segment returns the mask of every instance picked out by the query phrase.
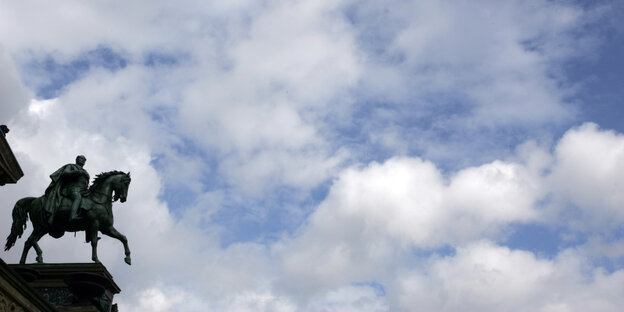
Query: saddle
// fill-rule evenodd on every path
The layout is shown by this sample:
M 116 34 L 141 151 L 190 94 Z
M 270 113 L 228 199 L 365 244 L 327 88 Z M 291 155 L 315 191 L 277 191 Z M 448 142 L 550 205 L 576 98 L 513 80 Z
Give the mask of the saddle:
M 73 200 L 65 194 L 63 194 L 59 205 L 52 220 L 52 224 L 50 224 L 50 229 L 49 234 L 55 238 L 59 238 L 63 236 L 65 231 L 67 230 L 72 220 L 69 220 L 71 208 Z M 91 210 L 93 206 L 93 202 L 90 200 L 85 200 L 89 198 L 89 193 L 84 192 L 81 199 L 78 209 L 76 217 L 73 221 L 81 221 L 84 217 L 86 211 Z
M 67 213 L 69 214 L 73 200 L 69 197 L 67 196 L 63 196 L 60 205 L 57 210 L 57 215 L 60 213 Z M 86 200 L 88 197 L 83 196 L 80 202 L 79 207 L 77 213 L 77 218 L 81 218 L 83 216 L 84 212 L 90 210 L 92 207 L 92 201 Z

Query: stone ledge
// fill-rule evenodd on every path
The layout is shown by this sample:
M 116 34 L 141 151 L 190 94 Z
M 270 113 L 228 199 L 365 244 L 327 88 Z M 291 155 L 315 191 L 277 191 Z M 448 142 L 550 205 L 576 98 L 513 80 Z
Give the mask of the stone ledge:
M 114 310 L 113 296 L 121 291 L 106 268 L 100 263 L 57 263 L 55 264 L 15 264 L 9 265 L 10 268 L 32 280 L 28 284 L 40 293 L 46 300 L 55 305 L 58 311 L 85 311 L 106 312 Z
M 49 312 L 57 312 L 59 311 L 34 289 L 28 285 L 29 284 L 10 268 L 5 262 L 0 259 L 0 312 L 10 311 L 13 312 L 23 311 L 32 312 L 38 311 Z

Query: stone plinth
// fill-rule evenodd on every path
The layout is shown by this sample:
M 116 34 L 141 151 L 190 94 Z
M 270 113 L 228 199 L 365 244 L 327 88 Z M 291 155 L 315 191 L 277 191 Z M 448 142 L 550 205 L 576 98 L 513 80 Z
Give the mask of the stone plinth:
M 0 312 L 57 312 L 59 311 L 36 291 L 31 287 L 29 287 L 26 281 L 22 278 L 16 272 L 9 268 L 7 264 L 0 258 Z
M 11 269 L 20 275 L 33 288 L 61 312 L 116 312 L 116 305 L 113 305 L 113 296 L 121 291 L 107 270 L 101 263 L 62 263 L 60 264 L 42 264 L 8 265 Z

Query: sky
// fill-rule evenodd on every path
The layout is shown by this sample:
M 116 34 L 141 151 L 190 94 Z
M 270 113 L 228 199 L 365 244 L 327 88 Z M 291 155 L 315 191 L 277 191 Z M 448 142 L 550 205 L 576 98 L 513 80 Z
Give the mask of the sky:
M 9 235 L 13 204 L 22 197 L 42 195 L 52 172 L 83 154 L 90 175 L 113 170 L 131 171 L 132 181 L 126 203 L 114 203 L 115 227 L 129 238 L 133 265 L 125 265 L 122 244 L 107 236 L 99 242 L 99 257 L 123 291 L 114 297 L 122 311 L 621 311 L 624 301 L 624 23 L 623 1 L 527 0 L 489 1 L 345 0 L 323 1 L 270 0 L 194 1 L 0 1 L 0 122 L 12 129 L 7 138 L 25 174 L 18 183 L 0 188 L 0 237 Z M 47 236 L 40 241 L 46 263 L 90 261 L 90 247 L 81 236 L 69 233 L 59 240 Z M 0 257 L 9 264 L 18 262 L 25 237 Z

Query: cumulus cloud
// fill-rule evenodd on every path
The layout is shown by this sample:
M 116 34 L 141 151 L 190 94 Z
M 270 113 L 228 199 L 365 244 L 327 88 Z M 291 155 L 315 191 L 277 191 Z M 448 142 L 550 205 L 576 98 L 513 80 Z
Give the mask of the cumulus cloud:
M 519 289 L 507 288 L 508 294 L 496 292 L 497 299 L 486 300 L 497 286 L 481 289 L 474 310 L 496 310 L 497 304 L 507 305 L 519 296 L 529 301 L 522 292 L 545 282 L 538 276 L 534 278 L 518 270 L 529 268 L 539 276 L 542 269 L 550 273 L 554 268 L 549 259 L 537 260 L 531 252 L 514 251 L 489 244 L 470 245 L 484 238 L 503 241 L 507 230 L 512 224 L 538 222 L 578 231 L 574 224 L 596 219 L 603 225 L 609 217 L 616 228 L 583 228 L 592 233 L 596 231 L 608 235 L 620 225 L 622 220 L 609 211 L 611 203 L 598 201 L 583 207 L 584 214 L 568 217 L 577 206 L 545 205 L 544 200 L 551 197 L 576 199 L 567 193 L 569 185 L 576 186 L 581 177 L 571 179 L 567 176 L 579 174 L 577 168 L 590 168 L 594 162 L 599 162 L 606 168 L 615 169 L 622 158 L 616 156 L 623 139 L 612 131 L 599 131 L 594 124 L 585 124 L 566 133 L 558 143 L 546 174 L 535 173 L 535 168 L 543 168 L 544 162 L 535 159 L 546 158 L 539 149 L 523 163 L 497 161 L 477 167 L 466 168 L 445 178 L 433 164 L 416 158 L 393 158 L 382 164 L 377 163 L 345 170 L 334 183 L 327 197 L 295 237 L 274 245 L 274 252 L 281 255 L 285 272 L 283 283 L 294 293 L 315 293 L 347 283 L 388 279 L 387 273 L 404 266 L 415 249 L 439 253 L 438 249 L 450 246 L 457 248 L 457 254 L 439 263 L 439 274 L 449 274 L 445 282 L 451 282 L 452 270 L 444 265 L 457 264 L 478 259 L 480 255 L 463 252 L 468 248 L 487 253 L 492 251 L 492 263 L 497 264 L 499 253 L 513 256 L 506 268 L 512 276 L 500 275 L 498 281 Z M 618 241 L 593 240 L 592 244 L 583 248 L 585 253 L 575 255 L 585 261 L 606 256 L 617 260 L 622 255 L 604 252 L 620 246 Z M 433 310 L 448 305 L 450 310 L 458 310 L 476 296 L 467 293 L 465 299 L 438 297 L 440 301 L 430 301 Z M 472 282 L 479 276 L 488 279 L 479 270 L 460 286 L 466 289 L 449 289 L 441 285 L 449 295 L 462 294 L 475 286 Z M 619 183 L 612 170 L 593 172 L 594 180 Z M 571 141 L 577 147 L 594 146 L 589 158 L 580 158 L 575 150 L 565 150 Z M 605 192 L 600 198 L 618 198 L 619 192 L 614 188 L 601 188 Z M 407 305 L 411 311 L 423 299 L 419 297 Z M 571 158 L 577 161 L 573 166 L 562 166 Z M 524 286 L 516 284 L 515 277 L 523 277 Z M 563 262 L 569 253 L 563 252 L 559 256 Z M 580 265 L 573 274 L 583 274 Z M 597 270 L 596 278 L 601 281 L 602 273 Z M 608 277 L 618 281 L 619 273 Z M 532 259 L 532 263 L 512 263 Z M 608 305 L 609 300 L 604 301 L 611 310 L 617 305 Z M 459 300 L 458 306 L 453 306 L 453 300 Z M 557 210 L 556 214 L 550 214 L 549 209 Z M 471 259 L 462 259 L 469 254 Z M 467 268 L 476 265 L 468 263 Z
M 356 49 L 346 21 L 333 11 L 333 5 L 304 2 L 274 2 L 249 23 L 247 37 L 231 38 L 232 49 L 225 56 L 231 65 L 225 70 L 211 70 L 217 74 L 213 77 L 200 77 L 189 89 L 186 97 L 180 108 L 180 121 L 189 136 L 208 149 L 216 148 L 223 156 L 219 171 L 235 184 L 243 186 L 242 190 L 257 193 L 276 183 L 308 189 L 325 180 L 346 156 L 344 152 L 335 152 L 323 134 L 322 118 L 350 103 L 348 90 L 357 82 L 359 74 Z M 201 135 L 196 129 L 203 129 Z
M 0 44 L 0 123 L 6 124 L 15 113 L 26 106 L 29 100 L 30 95 L 23 85 L 11 58 L 2 44 Z
M 446 180 L 432 163 L 410 158 L 399 158 L 389 160 L 383 164 L 373 163 L 362 169 L 352 168 L 343 172 L 333 185 L 328 197 L 310 217 L 299 237 L 289 242 L 283 257 L 284 267 L 296 281 L 289 282 L 308 291 L 342 284 L 348 281 L 370 280 L 378 278 L 378 273 L 395 265 L 400 255 L 414 248 L 426 249 L 457 245 L 484 237 L 498 237 L 506 226 L 513 222 L 528 222 L 536 219 L 539 214 L 534 205 L 539 193 L 536 183 L 532 182 L 521 165 L 499 161 L 478 167 L 465 169 Z
M 622 280 L 624 274 L 622 270 L 609 274 L 600 269 L 590 270 L 585 257 L 571 250 L 562 252 L 553 260 L 536 258 L 531 252 L 512 250 L 484 241 L 479 241 L 458 249 L 456 256 L 434 259 L 428 262 L 424 269 L 405 272 L 398 278 L 397 291 L 398 310 L 421 311 L 439 310 L 450 311 L 567 311 L 617 311 L 622 302 L 618 295 L 622 290 Z
M 622 208 L 624 207 L 624 195 L 622 191 L 624 187 L 624 138 L 622 134 L 611 131 L 601 131 L 596 124 L 587 123 L 577 128 L 568 131 L 558 143 L 555 150 L 556 162 L 552 169 L 551 182 L 556 189 L 557 199 L 564 205 L 572 204 L 579 208 L 583 213 L 582 224 L 577 224 L 582 228 L 602 231 L 619 227 L 624 220 Z

